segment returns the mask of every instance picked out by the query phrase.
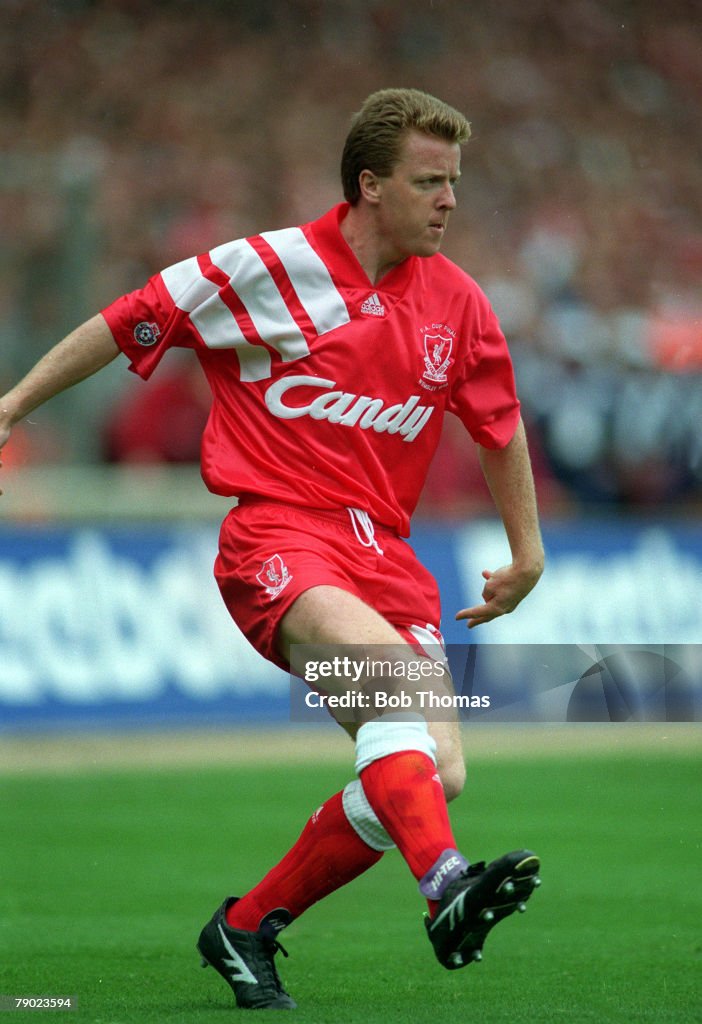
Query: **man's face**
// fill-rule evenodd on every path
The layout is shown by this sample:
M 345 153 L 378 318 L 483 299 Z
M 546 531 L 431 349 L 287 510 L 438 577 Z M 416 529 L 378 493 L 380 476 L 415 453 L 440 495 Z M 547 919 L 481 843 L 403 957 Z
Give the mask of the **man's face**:
M 390 177 L 376 179 L 377 197 L 378 225 L 384 251 L 388 262 L 400 261 L 410 255 L 430 256 L 439 251 L 450 213 L 456 206 L 454 188 L 460 176 L 460 145 L 442 139 L 411 130 L 407 135 L 401 147 L 399 160 Z

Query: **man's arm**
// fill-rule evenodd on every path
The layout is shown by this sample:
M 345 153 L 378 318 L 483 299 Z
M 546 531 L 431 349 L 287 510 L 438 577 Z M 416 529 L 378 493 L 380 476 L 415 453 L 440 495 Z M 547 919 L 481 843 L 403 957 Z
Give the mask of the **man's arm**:
M 480 463 L 498 512 L 504 525 L 513 561 L 508 565 L 493 571 L 485 569 L 482 574 L 486 581 L 482 595 L 484 603 L 460 611 L 455 618 L 459 620 L 467 620 L 468 628 L 472 628 L 513 610 L 538 582 L 544 568 L 544 554 L 539 525 L 533 478 L 523 423 L 520 421 L 514 436 L 503 449 L 491 450 L 479 447 Z
M 55 395 L 95 373 L 113 360 L 120 351 L 106 322 L 101 314 L 97 314 L 71 333 L 43 356 L 20 382 L 0 399 L 0 451 L 8 440 L 13 426 L 39 406 Z

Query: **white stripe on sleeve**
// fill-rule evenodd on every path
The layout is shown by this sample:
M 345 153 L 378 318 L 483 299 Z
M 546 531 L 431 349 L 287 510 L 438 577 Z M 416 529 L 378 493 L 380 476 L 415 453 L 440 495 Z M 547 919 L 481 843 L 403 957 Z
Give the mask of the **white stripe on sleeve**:
M 283 265 L 300 300 L 320 336 L 349 322 L 350 318 L 347 307 L 335 286 L 324 262 L 308 242 L 300 227 L 261 233 L 261 237 L 271 246 Z
M 161 277 L 176 306 L 190 314 L 190 319 L 200 334 L 206 346 L 211 349 L 235 349 L 240 366 L 241 380 L 250 382 L 268 378 L 271 373 L 270 355 L 264 347 L 250 344 L 244 336 L 234 315 L 219 295 L 219 286 L 203 275 L 196 256 L 170 266 L 161 272 Z
M 235 348 L 240 366 L 240 377 L 242 381 L 251 382 L 268 378 L 271 374 L 271 362 L 269 353 L 263 346 L 250 344 L 244 336 L 234 315 L 217 293 L 211 296 L 190 314 L 190 318 L 202 337 L 208 348 L 213 349 Z
M 244 238 L 215 248 L 210 253 L 211 261 L 230 277 L 231 285 L 244 305 L 258 333 L 266 343 L 277 350 L 286 363 L 309 355 L 309 350 L 305 337 L 294 319 L 268 270 L 258 254 Z
M 161 272 L 161 277 L 176 306 L 184 311 L 191 312 L 208 298 L 218 292 L 218 286 L 203 276 L 196 256 L 170 266 Z

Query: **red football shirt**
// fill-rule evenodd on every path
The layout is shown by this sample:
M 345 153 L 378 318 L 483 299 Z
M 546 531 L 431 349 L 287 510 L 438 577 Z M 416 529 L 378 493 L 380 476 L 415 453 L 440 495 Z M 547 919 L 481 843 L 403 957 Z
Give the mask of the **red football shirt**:
M 458 415 L 476 442 L 490 448 L 502 448 L 512 437 L 520 416 L 512 366 L 503 334 L 483 292 L 469 276 L 442 255 L 407 258 L 373 286 L 339 230 L 348 206 L 342 203 L 314 222 L 230 242 L 174 265 L 151 278 L 144 288 L 121 298 L 102 311 L 118 345 L 131 361 L 130 369 L 147 379 L 170 346 L 191 347 L 201 362 L 214 398 L 202 445 L 202 473 L 209 490 L 224 495 L 254 494 L 315 508 L 356 507 L 405 536 L 439 438 L 444 411 Z

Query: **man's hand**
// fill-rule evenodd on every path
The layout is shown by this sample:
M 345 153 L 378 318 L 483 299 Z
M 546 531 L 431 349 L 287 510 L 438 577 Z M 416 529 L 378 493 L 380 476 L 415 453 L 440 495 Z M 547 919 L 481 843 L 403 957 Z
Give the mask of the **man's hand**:
M 486 581 L 482 594 L 484 603 L 459 611 L 456 615 L 456 620 L 466 620 L 469 629 L 488 622 L 515 609 L 524 597 L 531 591 L 538 581 L 543 571 L 543 564 L 538 564 L 526 570 L 511 564 L 493 571 L 485 570 L 481 574 Z
M 482 574 L 486 582 L 482 594 L 484 603 L 459 611 L 456 620 L 466 620 L 470 629 L 513 611 L 522 600 L 535 586 L 542 574 L 544 565 L 544 551 L 540 533 L 534 485 L 523 422 L 520 421 L 512 438 L 503 449 L 487 449 L 479 446 L 478 451 L 482 469 L 506 532 L 512 559 L 511 563 L 494 571 L 485 569 Z

